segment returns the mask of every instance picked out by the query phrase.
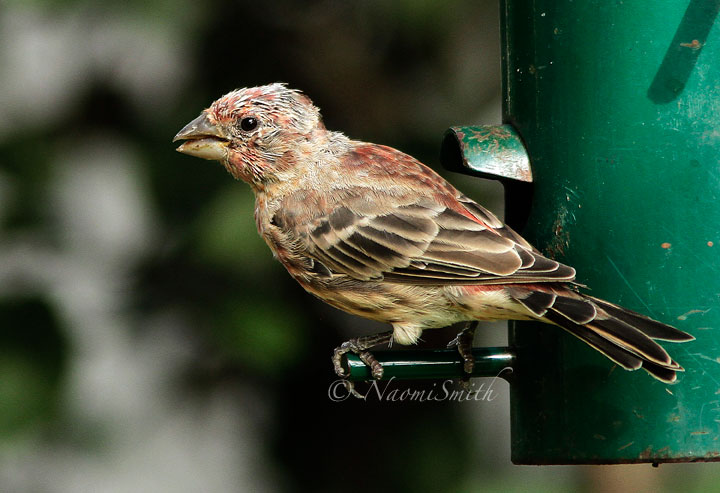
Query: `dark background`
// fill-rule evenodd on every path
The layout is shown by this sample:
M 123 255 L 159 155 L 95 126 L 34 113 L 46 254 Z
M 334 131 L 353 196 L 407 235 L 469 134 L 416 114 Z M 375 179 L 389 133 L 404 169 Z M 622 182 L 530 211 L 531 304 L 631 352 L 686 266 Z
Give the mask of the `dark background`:
M 252 194 L 247 186 L 233 181 L 220 165 L 175 154 L 172 136 L 217 97 L 235 88 L 282 81 L 307 93 L 321 109 L 327 126 L 357 139 L 395 146 L 438 170 L 439 142 L 449 125 L 500 123 L 500 54 L 497 3 L 492 1 L 204 2 L 151 0 L 118 3 L 79 1 L 3 2 L 0 12 L 0 490 L 44 492 L 111 491 L 604 491 L 630 485 L 637 490 L 676 484 L 688 491 L 717 491 L 718 471 L 711 466 L 615 467 L 518 467 L 509 463 L 508 387 L 503 381 L 492 382 L 496 400 L 476 402 L 331 402 L 327 392 L 334 379 L 329 359 L 332 349 L 346 338 L 385 329 L 341 313 L 312 298 L 292 281 L 255 232 Z M 452 174 L 452 183 L 500 214 L 502 188 L 482 180 Z M 505 333 L 497 324 L 479 335 L 476 344 L 504 345 Z M 441 331 L 424 336 L 429 346 L 442 346 L 453 334 Z M 397 388 L 427 389 L 430 382 L 396 383 Z

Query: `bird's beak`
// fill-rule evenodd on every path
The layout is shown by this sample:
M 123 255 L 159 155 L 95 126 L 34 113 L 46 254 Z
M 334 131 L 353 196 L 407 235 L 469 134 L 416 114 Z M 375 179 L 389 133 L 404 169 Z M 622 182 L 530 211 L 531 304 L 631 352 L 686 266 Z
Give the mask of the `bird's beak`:
M 180 140 L 186 140 L 176 150 L 179 152 L 204 159 L 223 161 L 227 156 L 228 144 L 229 140 L 226 134 L 218 125 L 214 124 L 210 121 L 206 112 L 203 112 L 200 116 L 193 120 L 175 135 L 173 142 Z

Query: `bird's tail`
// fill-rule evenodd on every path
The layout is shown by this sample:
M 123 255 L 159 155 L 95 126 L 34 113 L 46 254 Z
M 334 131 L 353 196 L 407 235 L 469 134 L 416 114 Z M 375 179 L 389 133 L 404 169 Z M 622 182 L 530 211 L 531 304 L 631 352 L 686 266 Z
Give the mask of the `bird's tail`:
M 676 382 L 676 373 L 683 370 L 655 340 L 682 342 L 694 340 L 692 335 L 612 303 L 567 289 L 530 289 L 519 286 L 508 289 L 510 295 L 538 317 L 561 327 L 582 340 L 627 370 L 644 369 L 657 379 L 667 383 Z

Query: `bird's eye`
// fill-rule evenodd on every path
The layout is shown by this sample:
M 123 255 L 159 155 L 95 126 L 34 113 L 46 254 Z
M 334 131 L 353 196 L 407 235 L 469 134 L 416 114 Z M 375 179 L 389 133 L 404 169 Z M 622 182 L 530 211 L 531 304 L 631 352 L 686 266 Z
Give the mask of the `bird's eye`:
M 257 119 L 252 117 L 246 117 L 241 120 L 240 125 L 243 131 L 249 131 L 253 130 L 257 127 L 258 123 Z

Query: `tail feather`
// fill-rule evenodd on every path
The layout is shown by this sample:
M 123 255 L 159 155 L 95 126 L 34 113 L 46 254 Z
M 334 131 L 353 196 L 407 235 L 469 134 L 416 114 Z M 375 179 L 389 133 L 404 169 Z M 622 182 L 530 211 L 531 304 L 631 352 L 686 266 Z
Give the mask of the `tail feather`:
M 679 330 L 669 325 L 659 322 L 641 314 L 603 300 L 594 297 L 586 296 L 586 298 L 605 310 L 610 315 L 634 327 L 653 339 L 675 342 L 685 342 L 694 340 L 695 337 L 685 332 Z
M 547 312 L 546 319 L 563 328 L 570 326 L 572 330 L 568 331 L 585 342 L 625 369 L 628 370 L 635 370 L 641 368 L 643 363 L 642 359 L 612 342 L 604 338 L 588 327 L 571 323 L 567 319 L 556 312 Z
M 569 290 L 554 289 L 545 291 L 526 287 L 509 288 L 509 293 L 514 299 L 522 304 L 536 316 L 561 327 L 582 340 L 627 370 L 644 369 L 657 379 L 671 384 L 676 381 L 676 373 L 684 370 L 654 339 L 678 342 L 693 340 L 694 337 L 673 327 L 608 302 Z
M 678 365 L 678 369 L 672 369 L 668 368 L 649 362 L 643 362 L 643 368 L 655 378 L 663 382 L 668 383 L 675 383 L 677 379 L 676 371 L 684 371 L 684 369 Z
M 599 334 L 607 339 L 649 361 L 662 365 L 666 365 L 670 364 L 672 360 L 666 351 L 649 337 L 636 328 L 617 319 L 610 318 L 604 319 L 597 318 L 589 326 Z
M 574 323 L 580 325 L 584 325 L 589 323 L 596 319 L 598 314 L 596 306 L 592 302 L 581 299 L 576 299 L 560 296 L 558 296 L 550 309 L 567 318 Z

